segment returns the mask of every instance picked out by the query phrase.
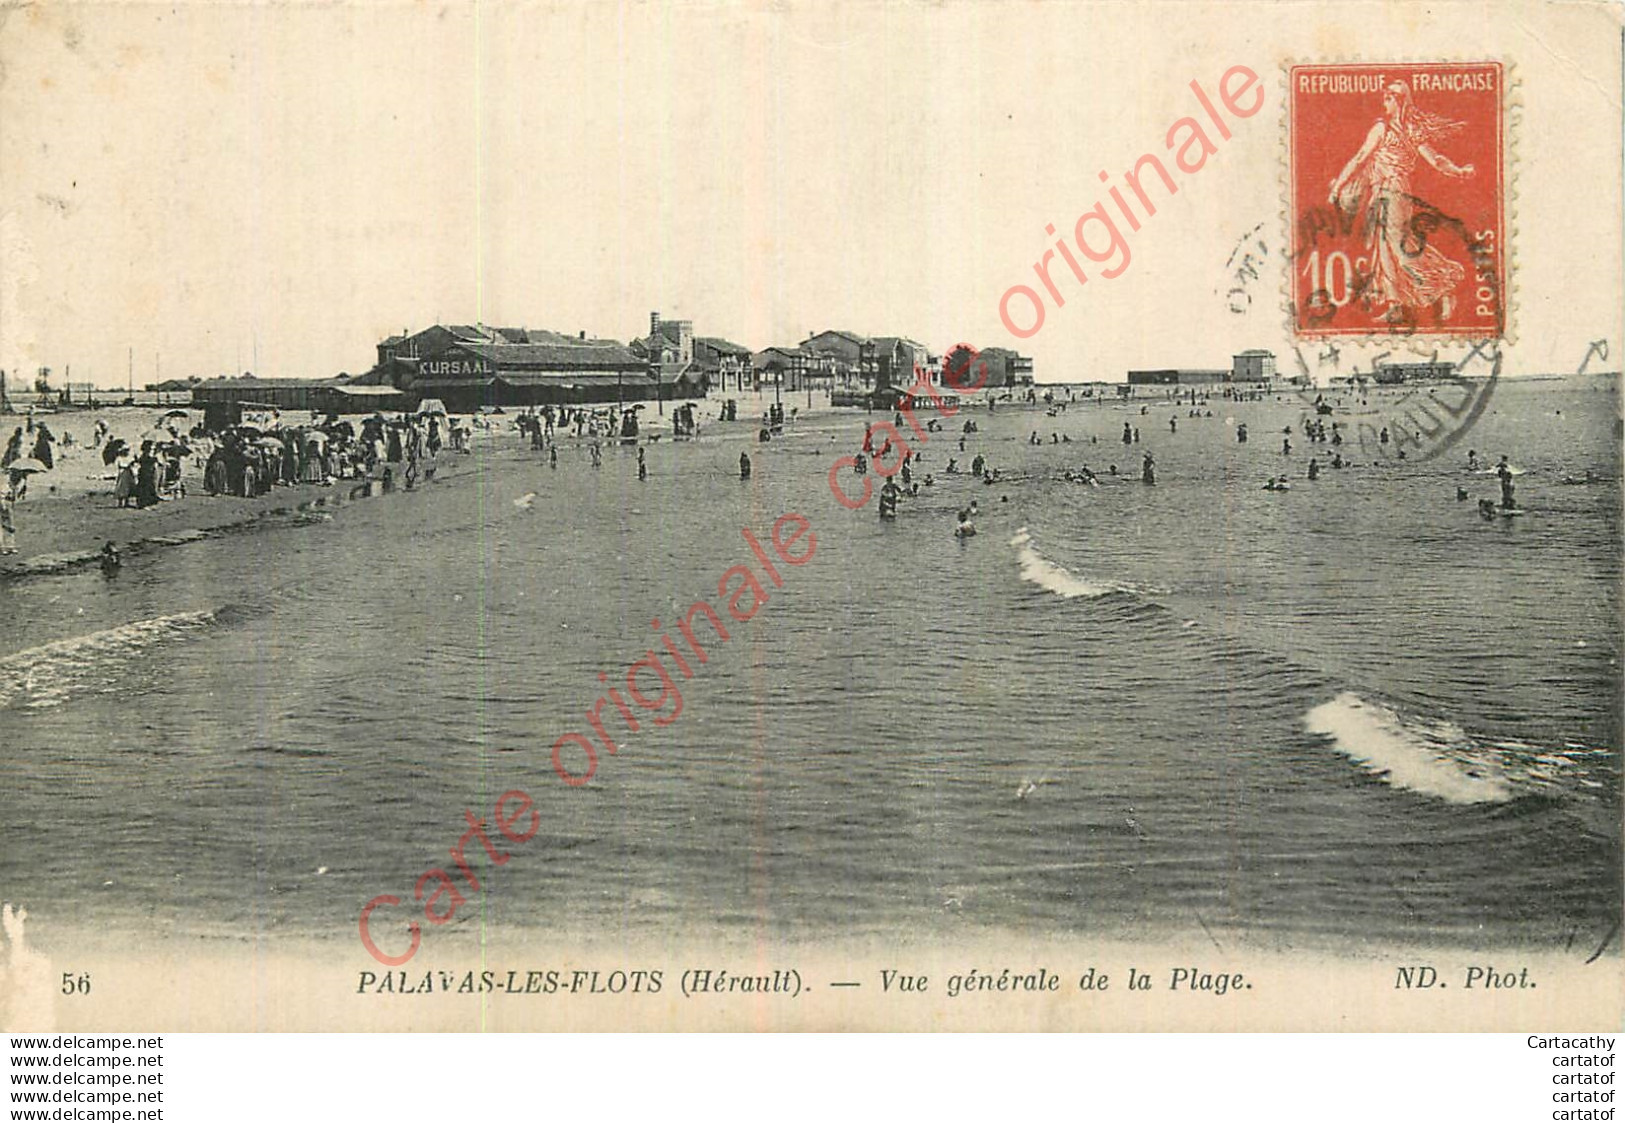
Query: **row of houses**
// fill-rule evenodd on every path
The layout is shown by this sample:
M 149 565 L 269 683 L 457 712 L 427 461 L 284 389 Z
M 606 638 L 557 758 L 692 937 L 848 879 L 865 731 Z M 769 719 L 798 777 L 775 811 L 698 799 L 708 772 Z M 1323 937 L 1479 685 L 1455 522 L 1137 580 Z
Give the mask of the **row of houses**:
M 946 357 L 931 352 L 925 345 L 907 337 L 891 336 L 868 337 L 849 331 L 831 330 L 815 334 L 794 347 L 771 347 L 753 357 L 760 382 L 799 390 L 804 386 L 824 386 L 836 404 L 891 406 L 900 394 L 922 379 L 939 386 L 946 377 L 963 385 L 973 382 L 989 391 L 1034 384 L 1032 359 L 1007 348 L 977 349 L 968 344 L 955 345 Z
M 692 321 L 666 319 L 654 311 L 648 334 L 627 342 L 538 329 L 440 324 L 382 339 L 372 369 L 359 376 L 315 380 L 232 378 L 193 384 L 193 401 L 353 413 L 410 407 L 418 401 L 435 398 L 457 413 L 485 407 L 680 400 L 700 397 L 713 390 L 744 392 L 770 388 L 781 393 L 823 387 L 855 404 L 886 400 L 915 381 L 920 370 L 934 383 L 941 380 L 941 359 L 919 342 L 900 336 L 869 337 L 838 329 L 816 333 L 795 346 L 774 346 L 757 351 L 723 338 L 695 336 Z M 985 383 L 991 388 L 1033 382 L 1031 359 L 995 347 L 981 353 L 998 372 Z

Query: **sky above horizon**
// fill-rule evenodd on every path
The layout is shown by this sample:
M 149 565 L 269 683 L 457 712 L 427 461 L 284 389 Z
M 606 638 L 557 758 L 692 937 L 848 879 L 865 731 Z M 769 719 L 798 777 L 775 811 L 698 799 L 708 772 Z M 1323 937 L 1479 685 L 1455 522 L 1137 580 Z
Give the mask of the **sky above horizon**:
M 793 344 L 826 327 L 916 338 L 940 352 L 960 340 L 1032 354 L 1040 381 L 1121 380 L 1131 367 L 1227 367 L 1232 352 L 1262 346 L 1295 367 L 1283 306 L 1283 62 L 1326 58 L 1507 59 L 1519 80 L 1514 135 L 1511 373 L 1573 372 L 1596 340 L 1605 340 L 1618 370 L 1622 310 L 1618 20 L 1599 7 L 1537 5 L 1515 14 L 1490 5 L 948 4 L 425 5 L 37 6 L 0 13 L 0 369 L 114 386 L 158 379 L 235 373 L 315 378 L 367 370 L 379 338 L 439 322 L 524 326 L 626 340 L 646 332 L 651 310 L 754 348 Z M 1127 240 L 1132 259 L 1121 275 L 1067 288 L 1036 336 L 1017 340 L 999 320 L 999 297 L 1013 283 L 1034 285 L 1033 264 L 1086 211 L 1147 151 L 1170 158 L 1163 139 L 1179 117 L 1206 118 L 1189 85 L 1194 78 L 1217 104 L 1220 75 L 1238 64 L 1259 74 L 1266 97 L 1254 117 L 1226 116 L 1232 133 Z M 1237 294 L 1234 253 L 1263 239 L 1263 267 Z M 1345 345 L 1341 371 L 1400 347 Z M 1302 347 L 1318 374 L 1333 374 L 1317 346 Z

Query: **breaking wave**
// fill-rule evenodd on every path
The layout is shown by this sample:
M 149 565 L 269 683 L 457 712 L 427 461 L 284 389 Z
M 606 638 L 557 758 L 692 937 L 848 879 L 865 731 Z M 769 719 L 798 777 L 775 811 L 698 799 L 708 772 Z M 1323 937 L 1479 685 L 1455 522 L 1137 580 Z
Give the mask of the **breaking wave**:
M 169 615 L 138 621 L 82 636 L 55 641 L 0 658 L 0 710 L 16 707 L 47 708 L 61 705 L 75 695 L 90 691 L 106 691 L 115 688 L 119 673 L 134 657 L 165 640 L 213 625 L 217 620 L 217 613 L 207 610 Z
M 1021 526 L 1008 543 L 1016 549 L 1022 579 L 1064 598 L 1098 598 L 1116 594 L 1140 594 L 1156 591 L 1127 583 L 1080 577 L 1064 567 L 1045 558 L 1037 549 L 1027 528 Z
M 1510 801 L 1516 793 L 1504 770 L 1458 726 L 1447 721 L 1429 722 L 1401 717 L 1396 711 L 1346 692 L 1312 709 L 1303 717 L 1307 730 L 1331 738 L 1334 746 L 1366 771 L 1392 785 L 1457 804 L 1497 803 Z

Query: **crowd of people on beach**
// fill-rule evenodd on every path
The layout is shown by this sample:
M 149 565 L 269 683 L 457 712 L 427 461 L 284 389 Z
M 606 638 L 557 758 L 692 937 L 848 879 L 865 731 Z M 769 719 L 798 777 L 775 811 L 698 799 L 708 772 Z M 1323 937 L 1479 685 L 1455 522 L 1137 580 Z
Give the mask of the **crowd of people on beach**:
M 189 468 L 207 495 L 252 498 L 267 495 L 275 486 L 324 485 L 347 479 L 377 481 L 388 491 L 398 483 L 409 489 L 433 477 L 441 452 L 467 452 L 476 419 L 468 425 L 438 409 L 387 417 L 380 413 L 357 420 L 331 415 L 302 424 L 285 424 L 280 414 L 272 409 L 216 431 L 199 422 L 192 425 L 190 411 L 172 408 L 128 440 L 114 433 L 107 419 L 96 418 L 88 443 L 102 470 L 94 478 L 110 481 L 113 506 L 141 510 L 186 497 Z M 27 498 L 29 479 L 62 471 L 61 450 L 75 448 L 73 434 L 64 432 L 59 440 L 48 424 L 30 414 L 13 432 L 0 456 L 0 554 L 17 554 L 17 504 Z
M 659 433 L 645 433 L 640 414 L 646 407 L 642 402 L 629 405 L 575 406 L 546 405 L 525 407 L 513 418 L 513 425 L 535 452 L 553 447 L 559 434 L 573 434 L 577 440 L 597 441 L 602 440 L 631 441 L 646 436 L 652 440 L 659 440 Z M 672 436 L 677 438 L 699 436 L 700 428 L 697 406 L 692 401 L 674 405 L 671 416 Z M 736 402 L 724 402 L 718 418 L 730 419 Z
M 437 411 L 389 418 L 378 413 L 357 422 L 332 416 L 318 424 L 268 429 L 247 425 L 229 427 L 212 440 L 205 462 L 203 480 L 207 494 L 251 497 L 266 494 L 276 485 L 325 484 L 341 480 L 379 480 L 387 486 L 399 482 L 408 488 L 433 477 L 440 452 L 467 452 L 470 432 L 457 420 Z
M 31 411 L 24 425 L 15 427 L 0 456 L 0 469 L 6 477 L 0 484 L 0 556 L 18 554 L 15 508 L 17 503 L 26 497 L 29 477 L 37 473 L 50 472 L 56 467 L 57 438 L 45 423 L 37 424 Z M 64 434 L 63 441 L 66 448 L 72 445 L 72 434 Z
M 106 470 L 115 507 L 141 510 L 187 496 L 188 486 L 212 496 L 259 497 L 280 486 L 327 485 L 346 479 L 409 489 L 432 477 L 443 452 L 466 452 L 475 429 L 492 430 L 499 419 L 476 414 L 465 423 L 439 408 L 424 408 L 415 413 L 346 418 L 331 415 L 288 424 L 272 410 L 216 431 L 192 421 L 189 410 L 170 410 L 132 439 L 116 436 L 105 419 L 97 419 L 88 444 Z M 993 445 L 971 450 L 979 423 L 968 415 L 956 421 L 958 455 L 935 454 L 947 464 L 927 473 L 925 439 L 910 434 L 944 432 L 943 420 L 904 401 L 887 424 L 865 423 L 861 444 L 849 459 L 852 473 L 862 477 L 873 470 L 886 478 L 876 490 L 880 518 L 892 520 L 943 477 L 969 477 L 985 485 L 1032 480 L 1030 465 L 1013 471 L 992 463 Z M 604 444 L 637 445 L 635 468 L 640 483 L 650 478 L 645 443 L 663 439 L 666 426 L 650 427 L 643 402 L 629 405 L 535 406 L 519 410 L 501 422 L 558 469 L 560 440 L 584 450 L 595 468 L 604 465 Z M 0 555 L 18 552 L 15 513 L 33 478 L 59 470 L 63 450 L 73 448 L 74 437 L 31 415 L 11 432 L 0 458 Z M 1309 482 L 1357 465 L 1344 457 L 1347 419 L 1334 419 L 1334 404 L 1323 397 L 1308 403 L 1304 415 L 1282 429 L 1281 455 L 1292 457 L 1294 436 L 1326 448 L 1309 456 L 1304 474 Z M 1146 486 L 1158 483 L 1159 466 L 1136 421 L 1150 425 L 1153 402 L 1129 402 L 1139 416 L 1122 421 L 1120 443 L 1140 457 L 1138 472 L 1111 464 L 1101 472 L 1071 457 L 1050 478 L 1090 486 L 1136 478 Z M 1491 469 L 1473 451 L 1468 454 L 1467 471 L 1498 476 L 1500 502 L 1479 501 L 1481 513 L 1518 515 L 1511 463 L 1506 455 Z M 1183 423 L 1213 419 L 1209 394 L 1179 390 L 1164 399 L 1180 408 L 1167 417 L 1167 441 L 1185 440 Z M 1111 436 L 1068 431 L 1030 429 L 1024 443 L 1036 449 L 1100 444 Z M 756 440 L 762 444 L 782 436 L 799 412 L 775 402 L 762 412 Z M 671 437 L 699 437 L 701 403 L 687 402 L 671 408 Z M 1080 401 L 1073 393 L 1026 393 L 1025 403 L 1056 419 Z M 975 535 L 975 504 L 955 509 L 954 535 L 962 539 Z M 1263 491 L 1291 491 L 1291 474 L 1275 473 L 1263 483 Z M 1385 426 L 1377 435 L 1385 468 L 1404 456 L 1387 450 L 1391 435 Z M 740 420 L 737 401 L 717 403 L 716 421 Z M 959 409 L 997 411 L 997 395 L 984 402 L 961 398 Z M 1248 443 L 1248 422 L 1225 417 L 1240 444 Z M 752 455 L 739 453 L 739 478 L 751 479 Z M 1097 398 L 1082 403 L 1103 410 L 1117 403 Z M 1221 396 L 1239 402 L 1252 396 L 1226 391 Z M 1457 499 L 1470 499 L 1467 488 L 1457 488 Z
M 501 420 L 502 409 L 485 410 L 465 420 L 449 414 L 437 402 L 424 402 L 415 413 L 346 418 L 314 415 L 306 422 L 291 422 L 274 409 L 245 413 L 240 421 L 217 429 L 193 420 L 196 411 L 169 408 L 150 424 L 138 421 L 139 434 L 116 434 L 107 418 L 96 418 L 87 445 L 99 461 L 94 478 L 107 481 L 115 508 L 145 510 L 199 491 L 210 496 L 257 498 L 280 486 L 323 485 L 354 479 L 388 492 L 399 485 L 408 490 L 434 477 L 441 454 L 467 452 L 475 430 L 492 430 L 503 420 L 536 450 L 547 450 L 549 467 L 558 468 L 558 440 L 573 436 L 597 468 L 603 464 L 602 442 L 656 441 L 662 436 L 639 421 L 644 405 L 529 406 Z M 17 554 L 17 504 L 26 499 L 31 477 L 62 471 L 60 450 L 75 446 L 71 433 L 57 434 L 31 411 L 6 441 L 0 461 L 0 555 Z M 670 407 L 671 437 L 682 439 L 700 435 L 699 402 L 681 402 Z M 774 403 L 762 415 L 762 434 L 778 436 L 797 413 Z M 717 420 L 737 420 L 738 401 L 719 402 Z M 648 479 L 647 457 L 639 447 L 637 470 L 640 481 Z M 124 414 L 114 424 L 131 420 Z

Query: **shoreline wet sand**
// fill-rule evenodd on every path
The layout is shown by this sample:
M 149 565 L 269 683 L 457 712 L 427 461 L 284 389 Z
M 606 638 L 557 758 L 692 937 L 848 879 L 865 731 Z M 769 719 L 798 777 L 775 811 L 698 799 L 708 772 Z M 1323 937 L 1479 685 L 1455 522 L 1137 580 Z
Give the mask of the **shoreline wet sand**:
M 111 541 L 121 553 L 132 553 L 190 542 L 209 535 L 341 503 L 362 487 L 372 494 L 383 494 L 379 480 L 339 479 L 327 484 L 278 485 L 271 493 L 260 497 L 216 496 L 191 492 L 182 499 L 161 501 L 157 506 L 144 509 L 118 507 L 110 491 L 31 497 L 16 505 L 19 553 L 0 560 L 0 583 L 98 565 L 104 545 Z M 417 486 L 456 478 L 479 470 L 480 453 L 440 458 L 435 477 Z
M 152 407 L 118 407 L 71 413 L 42 413 L 33 420 L 50 426 L 59 439 L 70 432 L 76 444 L 58 447 L 56 470 L 30 477 L 28 496 L 15 506 L 18 554 L 0 557 L 0 584 L 97 566 L 105 543 L 112 542 L 123 555 L 170 546 L 343 503 L 370 482 L 369 495 L 383 495 L 378 478 L 343 478 L 324 484 L 276 485 L 270 494 L 254 497 L 206 494 L 200 468 L 188 458 L 183 471 L 186 497 L 143 509 L 118 507 L 113 497 L 114 474 L 91 445 L 92 426 L 98 419 L 110 422 L 112 437 L 150 428 Z M 491 428 L 474 433 L 468 456 L 447 450 L 430 460 L 435 475 L 418 483 L 419 488 L 478 472 L 489 458 L 532 452 L 512 425 L 514 413 L 491 416 Z M 758 393 L 737 395 L 741 416 L 737 423 L 702 417 L 706 429 L 743 440 L 755 433 L 756 419 L 772 402 L 771 396 Z M 802 419 L 859 416 L 862 411 L 835 410 L 821 392 L 815 405 L 786 401 Z M 645 417 L 646 433 L 637 443 L 656 445 L 669 438 L 665 414 Z M 555 438 L 559 450 L 584 451 L 593 439 L 562 429 Z M 0 417 L 7 426 L 21 427 L 27 414 Z M 290 424 L 307 415 L 291 411 L 282 418 Z M 603 437 L 605 451 L 623 443 Z M 721 397 L 703 400 L 702 405 L 720 406 Z M 394 465 L 395 479 L 401 479 L 403 465 Z M 397 483 L 395 491 L 412 490 Z
M 122 554 L 196 541 L 202 537 L 345 502 L 370 481 L 365 478 L 345 478 L 326 483 L 277 484 L 268 495 L 253 497 L 206 494 L 199 466 L 188 459 L 181 478 L 188 494 L 145 509 L 119 508 L 113 496 L 115 472 L 100 461 L 100 450 L 92 446 L 92 426 L 99 420 L 109 422 L 112 437 L 150 429 L 153 407 L 117 407 L 71 413 L 39 413 L 30 420 L 50 427 L 58 440 L 71 433 L 74 445 L 57 444 L 55 470 L 30 477 L 27 496 L 14 506 L 18 553 L 0 558 L 0 582 L 57 574 L 98 564 L 104 545 L 111 541 Z M 430 460 L 434 475 L 416 486 L 457 478 L 479 470 L 486 457 L 525 451 L 523 439 L 512 427 L 512 414 L 491 417 L 492 428 L 474 434 L 468 456 L 447 450 Z M 770 399 L 758 394 L 739 396 L 743 420 L 734 424 L 705 419 L 707 424 L 743 433 Z M 556 439 L 560 449 L 585 448 L 590 440 L 561 430 Z M 643 442 L 658 443 L 664 436 L 665 416 L 646 419 L 653 424 Z M 21 428 L 30 414 L 0 416 L 6 427 Z M 803 416 L 830 411 L 827 400 L 818 407 L 798 409 Z M 382 494 L 380 481 L 373 477 L 368 495 Z M 306 415 L 295 412 L 283 417 L 289 423 Z M 403 474 L 403 465 L 394 466 L 397 481 Z

